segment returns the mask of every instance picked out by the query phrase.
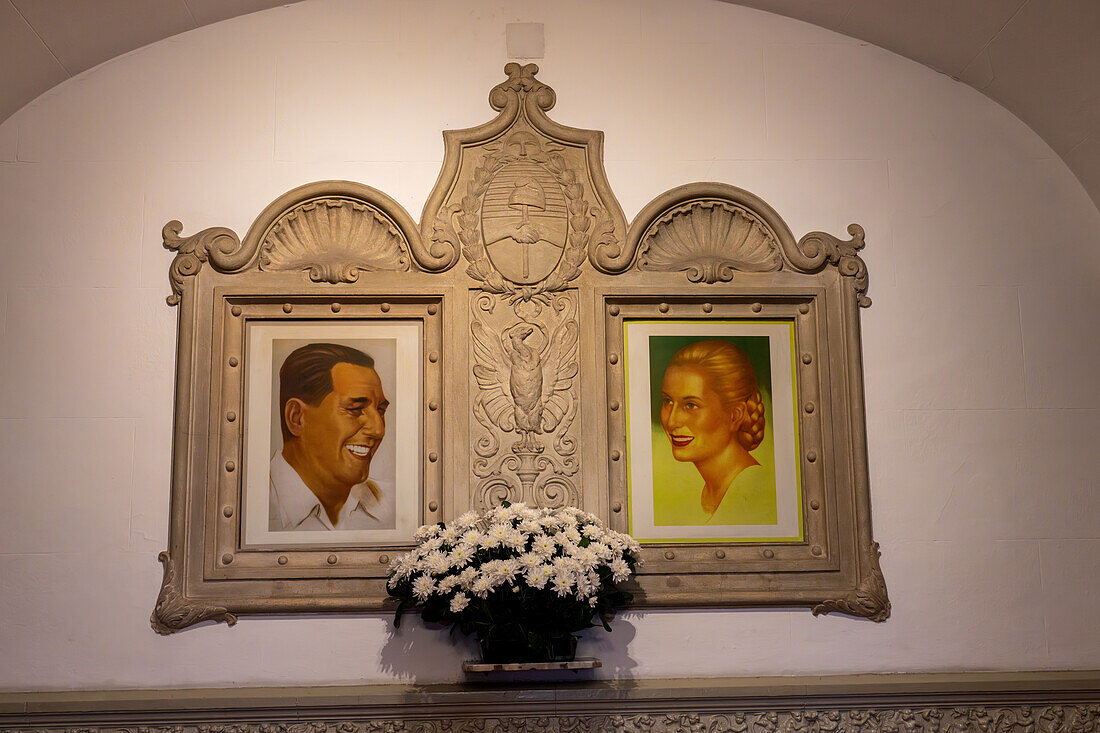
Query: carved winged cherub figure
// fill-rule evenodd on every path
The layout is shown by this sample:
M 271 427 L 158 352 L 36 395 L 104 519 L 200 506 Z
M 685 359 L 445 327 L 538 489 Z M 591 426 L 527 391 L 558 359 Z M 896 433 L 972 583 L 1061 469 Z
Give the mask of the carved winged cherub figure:
M 578 325 L 570 320 L 558 328 L 550 339 L 546 339 L 542 327 L 526 322 L 521 322 L 504 331 L 498 338 L 479 321 L 473 321 L 472 330 L 476 363 L 473 369 L 481 394 L 479 400 L 491 422 L 505 432 L 515 431 L 524 434 L 553 432 L 569 410 L 571 397 L 568 392 L 572 378 L 577 374 Z M 533 344 L 529 340 L 534 334 L 543 336 Z

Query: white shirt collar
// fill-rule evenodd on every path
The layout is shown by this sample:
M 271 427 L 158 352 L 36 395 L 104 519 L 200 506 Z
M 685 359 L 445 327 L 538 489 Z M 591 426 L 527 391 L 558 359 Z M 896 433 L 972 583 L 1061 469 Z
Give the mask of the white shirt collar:
M 272 487 L 278 499 L 279 508 L 285 528 L 296 528 L 312 515 L 328 529 L 335 529 L 320 501 L 302 480 L 298 473 L 285 459 L 280 449 L 273 455 L 270 466 L 270 478 Z M 345 524 L 344 520 L 356 512 L 361 512 L 375 519 L 379 518 L 373 510 L 381 504 L 382 491 L 374 481 L 369 479 L 352 487 L 347 500 L 341 510 L 337 520 L 337 525 Z

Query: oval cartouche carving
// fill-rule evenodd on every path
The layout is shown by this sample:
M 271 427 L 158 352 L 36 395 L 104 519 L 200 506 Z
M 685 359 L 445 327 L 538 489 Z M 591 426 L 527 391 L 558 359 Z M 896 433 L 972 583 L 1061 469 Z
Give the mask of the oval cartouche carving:
M 260 246 L 260 269 L 268 271 L 308 271 L 311 281 L 328 283 L 355 282 L 361 271 L 406 271 L 410 269 L 408 243 L 397 225 L 381 211 L 364 203 L 343 198 L 323 198 L 305 202 L 288 211 L 271 226 Z
M 567 202 L 562 188 L 545 165 L 546 155 L 542 150 L 540 140 L 531 132 L 521 129 L 513 132 L 505 139 L 505 147 L 514 155 L 488 180 L 481 207 L 481 226 L 487 256 L 499 272 L 510 281 L 522 285 L 533 284 L 543 279 L 557 267 L 567 242 L 568 232 Z

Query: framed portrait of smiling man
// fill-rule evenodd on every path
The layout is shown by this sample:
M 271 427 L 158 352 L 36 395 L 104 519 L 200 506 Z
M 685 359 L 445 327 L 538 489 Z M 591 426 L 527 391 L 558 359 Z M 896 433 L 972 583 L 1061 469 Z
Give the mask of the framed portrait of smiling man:
M 792 355 L 793 325 L 790 321 L 703 320 L 638 320 L 624 323 L 626 366 L 628 453 L 629 458 L 628 495 L 630 533 L 642 542 L 800 542 L 804 538 L 795 411 L 796 382 Z
M 398 365 L 417 364 L 422 348 L 421 324 L 397 321 L 305 322 L 282 323 L 258 322 L 248 328 L 249 369 L 245 386 L 247 410 L 243 532 L 243 546 L 390 543 L 409 541 L 418 523 L 421 490 L 418 466 L 419 440 L 420 373 Z

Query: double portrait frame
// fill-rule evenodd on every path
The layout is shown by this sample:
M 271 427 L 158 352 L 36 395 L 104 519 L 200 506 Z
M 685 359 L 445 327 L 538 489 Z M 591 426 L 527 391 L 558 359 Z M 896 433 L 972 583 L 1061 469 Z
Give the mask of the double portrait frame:
M 388 563 L 413 546 L 414 528 L 508 500 L 546 506 L 577 505 L 639 539 L 645 560 L 631 584 L 638 607 L 787 605 L 885 620 L 890 608 L 871 532 L 858 310 L 867 304 L 862 230 L 853 224 L 845 241 L 817 231 L 796 240 L 778 214 L 755 195 L 723 183 L 688 184 L 659 195 L 628 225 L 602 171 L 602 133 L 563 127 L 545 117 L 555 93 L 534 77 L 537 67 L 511 64 L 489 99 L 499 116 L 480 127 L 446 132 L 444 166 L 418 224 L 389 196 L 364 184 L 327 180 L 288 191 L 263 211 L 243 238 L 219 226 L 184 237 L 179 221 L 164 226 L 164 243 L 174 253 L 169 304 L 179 306 L 171 517 L 162 588 L 151 620 L 165 634 L 208 620 L 234 623 L 239 614 L 387 610 Z M 689 377 L 702 373 L 680 357 L 699 346 L 737 355 L 750 375 L 738 404 L 754 416 L 740 428 L 716 430 Z M 352 493 L 339 517 L 313 501 L 291 403 L 323 413 L 329 431 L 315 449 L 332 464 L 352 464 Z M 344 405 L 335 370 L 315 399 L 295 393 L 293 361 L 328 350 L 359 379 L 358 403 Z M 707 473 L 707 445 L 728 446 L 746 467 L 733 481 Z M 508 232 L 533 225 L 544 229 L 533 259 Z M 521 392 L 520 372 L 544 385 L 536 410 Z M 719 487 L 717 509 L 703 495 Z

